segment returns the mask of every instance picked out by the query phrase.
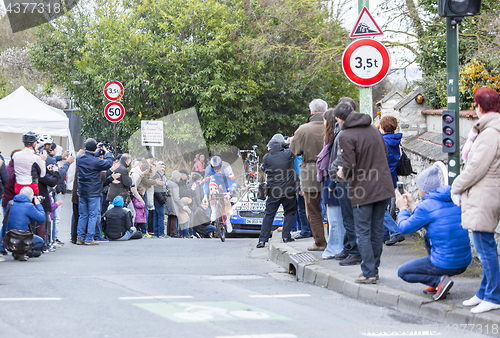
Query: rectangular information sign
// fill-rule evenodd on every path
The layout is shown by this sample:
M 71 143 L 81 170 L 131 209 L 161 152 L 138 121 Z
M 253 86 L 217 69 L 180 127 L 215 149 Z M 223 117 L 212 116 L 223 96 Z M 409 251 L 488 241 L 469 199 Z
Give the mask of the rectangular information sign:
M 163 127 L 163 121 L 146 121 L 142 120 L 141 123 L 141 138 L 142 146 L 164 146 Z

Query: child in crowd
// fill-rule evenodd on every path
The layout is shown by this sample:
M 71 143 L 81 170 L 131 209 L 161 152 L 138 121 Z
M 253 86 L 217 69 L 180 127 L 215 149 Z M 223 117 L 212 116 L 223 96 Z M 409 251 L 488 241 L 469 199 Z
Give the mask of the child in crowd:
M 152 236 L 147 233 L 147 221 L 145 211 L 145 203 L 140 202 L 139 200 L 134 197 L 136 196 L 132 196 L 132 201 L 134 206 L 135 214 L 135 228 L 140 229 L 141 233 L 142 231 L 143 237 L 151 238 Z M 140 196 L 143 197 L 145 192 L 145 188 L 142 185 L 138 186 L 137 190 Z
M 181 209 L 179 210 L 178 219 L 180 234 L 183 238 L 189 238 L 189 220 L 191 212 L 191 210 L 189 207 L 185 209 L 187 210 Z M 190 204 L 192 200 L 188 197 L 184 197 L 180 200 L 185 204 L 183 205 L 187 206 Z

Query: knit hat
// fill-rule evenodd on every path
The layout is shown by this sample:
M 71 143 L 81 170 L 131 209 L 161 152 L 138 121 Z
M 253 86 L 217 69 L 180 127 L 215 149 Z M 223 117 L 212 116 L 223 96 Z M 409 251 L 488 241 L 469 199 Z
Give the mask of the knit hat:
M 437 188 L 441 185 L 439 177 L 439 169 L 437 166 L 433 166 L 428 168 L 423 171 L 417 176 L 416 183 L 420 190 L 426 193 Z
M 179 181 L 181 177 L 181 174 L 178 172 L 180 171 L 174 170 L 171 175 L 171 179 L 174 181 Z
M 120 196 L 116 196 L 113 200 L 113 205 L 116 207 L 122 207 L 124 204 L 123 198 Z
M 210 182 L 209 184 L 209 188 L 212 187 L 216 188 L 217 190 L 218 186 L 215 182 Z
M 188 173 L 187 169 L 181 169 L 180 168 L 179 173 L 188 175 L 189 177 L 189 171 Z
M 94 140 L 90 140 L 85 143 L 85 149 L 89 151 L 95 151 L 97 148 L 97 142 Z

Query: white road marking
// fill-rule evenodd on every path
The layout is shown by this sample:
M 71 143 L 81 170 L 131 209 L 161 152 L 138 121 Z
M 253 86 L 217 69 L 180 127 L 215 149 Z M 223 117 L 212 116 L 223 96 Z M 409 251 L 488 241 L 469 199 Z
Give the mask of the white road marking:
M 258 334 L 254 335 L 245 335 L 225 336 L 216 336 L 216 338 L 296 338 L 297 336 L 293 334 Z
M 237 275 L 233 276 L 227 275 L 229 276 L 212 276 L 208 277 L 208 279 L 213 280 L 246 280 L 261 279 L 262 277 L 263 276 L 251 275 Z
M 0 301 L 48 301 L 61 300 L 61 298 L 0 298 Z
M 190 299 L 194 297 L 192 296 L 142 296 L 138 297 L 119 297 L 120 300 L 133 300 L 152 299 Z
M 249 295 L 249 297 L 254 298 L 285 298 L 302 297 L 309 297 L 312 295 L 306 294 L 284 294 L 282 295 Z

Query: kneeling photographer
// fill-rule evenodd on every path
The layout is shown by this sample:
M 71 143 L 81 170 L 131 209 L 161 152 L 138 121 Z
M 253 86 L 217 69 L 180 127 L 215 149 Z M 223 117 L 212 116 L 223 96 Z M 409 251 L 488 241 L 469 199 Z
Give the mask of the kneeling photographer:
M 31 231 L 30 226 L 31 221 L 42 223 L 45 221 L 45 213 L 41 202 L 43 197 L 39 196 L 34 196 L 33 190 L 29 187 L 23 187 L 19 194 L 14 197 L 13 201 L 10 202 L 7 208 L 7 212 L 4 219 L 4 225 L 1 237 L 2 241 L 7 231 L 14 229 L 27 231 Z M 33 234 L 33 241 L 34 249 L 32 252 L 18 253 L 14 253 L 13 256 L 15 260 L 26 261 L 25 253 L 30 257 L 36 257 L 40 256 L 44 241 L 41 237 Z

